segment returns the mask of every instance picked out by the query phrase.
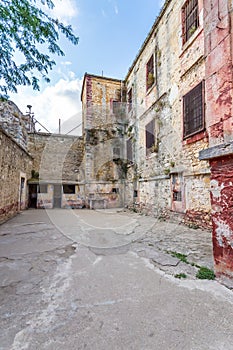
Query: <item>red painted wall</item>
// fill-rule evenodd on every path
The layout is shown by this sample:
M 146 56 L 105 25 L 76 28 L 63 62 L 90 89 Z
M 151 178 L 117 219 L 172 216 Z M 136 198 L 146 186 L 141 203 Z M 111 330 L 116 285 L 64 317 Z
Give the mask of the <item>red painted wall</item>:
M 232 38 L 231 17 L 231 13 L 230 9 L 231 3 L 229 0 L 204 0 L 204 28 L 206 67 L 205 71 L 206 79 L 205 77 L 206 113 L 206 124 L 209 137 L 210 146 L 227 142 L 233 138 L 233 131 L 232 102 L 233 92 L 232 57 Z
M 222 275 L 233 278 L 233 157 L 229 156 L 216 159 L 211 161 L 211 198 L 213 214 L 212 212 L 213 228 L 213 244 L 214 250 L 215 270 L 217 277 L 221 277 Z

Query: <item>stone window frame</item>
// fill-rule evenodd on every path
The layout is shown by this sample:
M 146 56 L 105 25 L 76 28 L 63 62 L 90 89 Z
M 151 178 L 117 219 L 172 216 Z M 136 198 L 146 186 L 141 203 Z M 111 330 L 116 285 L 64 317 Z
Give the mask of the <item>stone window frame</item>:
M 147 156 L 153 153 L 153 148 L 155 144 L 155 119 L 153 119 L 148 123 L 146 124 L 145 129 L 145 136 L 146 150 L 146 154 Z
M 204 81 L 202 81 L 198 84 L 185 95 L 183 97 L 183 138 L 184 140 L 192 136 L 205 130 L 205 110 L 204 106 L 205 96 Z
M 199 22 L 199 7 L 198 0 L 187 0 L 182 7 L 182 31 L 183 45 L 191 38 L 194 33 L 198 28 L 200 23 Z

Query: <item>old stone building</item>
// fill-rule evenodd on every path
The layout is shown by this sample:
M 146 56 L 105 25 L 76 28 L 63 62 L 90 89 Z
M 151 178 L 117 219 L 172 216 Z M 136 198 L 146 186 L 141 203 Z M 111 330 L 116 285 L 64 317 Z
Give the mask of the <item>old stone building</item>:
M 125 174 L 124 170 L 127 165 L 125 159 L 124 135 L 126 122 L 125 117 L 124 102 L 124 84 L 122 81 L 86 74 L 84 78 L 82 94 L 81 97 L 83 105 L 83 132 L 85 149 L 84 156 L 85 193 L 87 200 L 87 205 L 93 208 L 101 207 L 103 208 L 120 207 L 124 205 L 124 196 Z
M 187 223 L 210 227 L 210 201 L 209 194 L 210 172 L 208 162 L 199 162 L 199 151 L 207 148 L 209 144 L 205 121 L 205 63 L 204 40 L 204 14 L 203 1 L 179 1 L 171 0 L 166 2 L 160 14 L 143 44 L 138 54 L 129 70 L 124 82 L 115 80 L 118 87 L 119 92 L 107 99 L 104 94 L 115 84 L 112 79 L 101 77 L 95 78 L 96 84 L 91 83 L 91 75 L 86 75 L 83 91 L 83 110 L 84 126 L 86 119 L 90 120 L 95 131 L 103 121 L 99 121 L 99 115 L 108 110 L 113 124 L 117 115 L 113 112 L 113 108 L 119 116 L 118 120 L 124 117 L 124 124 L 121 130 L 123 137 L 116 133 L 111 139 L 112 143 L 117 137 L 121 144 L 120 158 L 124 161 L 126 175 L 123 184 L 124 199 L 123 204 L 143 212 L 160 216 L 169 215 L 173 212 L 183 214 Z M 91 151 L 89 157 L 94 159 L 98 164 L 102 163 L 101 157 Z M 105 133 L 108 128 L 109 122 L 104 124 Z M 91 101 L 91 96 L 99 96 Z M 91 179 L 94 179 L 92 171 Z
M 141 47 L 124 80 L 120 80 L 85 73 L 81 97 L 83 109 L 83 137 L 36 133 L 28 116 L 23 116 L 12 103 L 3 109 L 0 105 L 1 140 L 0 158 L 1 164 L 1 175 L 0 220 L 28 205 L 40 208 L 66 207 L 73 208 L 89 207 L 94 208 L 129 207 L 137 211 L 162 218 L 172 216 L 179 217 L 191 226 L 211 227 L 211 209 L 212 212 L 214 252 L 217 276 L 233 277 L 233 237 L 232 214 L 233 175 L 232 64 L 232 0 L 166 0 L 164 6 Z M 16 187 L 7 190 L 13 181 Z M 10 151 L 7 156 L 3 147 Z
M 120 82 L 121 92 L 114 103 L 119 102 L 120 114 L 124 114 L 124 121 L 121 156 L 126 167 L 123 189 L 124 193 L 124 205 L 133 206 L 136 210 L 162 217 L 175 213 L 183 214 L 185 222 L 206 227 L 210 226 L 210 211 L 212 207 L 214 254 L 217 275 L 226 280 L 233 277 L 233 228 L 232 223 L 233 159 L 232 68 L 232 1 L 208 0 L 167 0 L 127 74 L 124 83 Z M 108 89 L 110 80 L 101 77 L 102 91 Z M 106 109 L 106 100 L 102 99 L 95 105 L 100 111 L 104 103 Z M 95 113 L 90 110 L 88 118 L 98 123 Z M 83 99 L 84 112 L 88 105 L 88 101 Z M 100 155 L 91 153 L 98 163 Z M 91 94 L 95 94 L 95 88 L 93 84 Z

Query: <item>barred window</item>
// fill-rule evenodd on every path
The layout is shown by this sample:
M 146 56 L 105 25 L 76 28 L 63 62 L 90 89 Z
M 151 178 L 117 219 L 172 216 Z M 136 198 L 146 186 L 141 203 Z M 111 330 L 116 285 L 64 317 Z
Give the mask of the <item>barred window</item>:
M 199 15 L 198 4 L 198 0 L 187 0 L 182 9 L 182 20 L 183 40 L 183 44 L 185 44 L 193 34 L 195 32 L 199 25 Z
M 147 124 L 146 127 L 146 155 L 150 154 L 155 143 L 155 123 L 153 119 L 152 121 Z
M 154 55 L 152 55 L 149 60 L 146 67 L 146 88 L 147 90 L 151 88 L 154 83 L 155 79 L 154 62 Z
M 204 82 L 202 82 L 199 84 L 183 97 L 183 103 L 184 121 L 183 119 L 184 127 L 184 138 L 186 138 L 190 136 L 203 130 L 205 126 L 204 113 Z

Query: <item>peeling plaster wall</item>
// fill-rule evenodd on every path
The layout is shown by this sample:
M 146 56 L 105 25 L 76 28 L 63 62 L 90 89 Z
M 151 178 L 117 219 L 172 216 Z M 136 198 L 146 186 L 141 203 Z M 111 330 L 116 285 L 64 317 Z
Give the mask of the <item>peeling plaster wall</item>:
M 210 137 L 210 146 L 227 142 L 233 139 L 233 130 L 232 126 L 233 122 L 232 105 L 232 95 L 233 91 L 232 74 L 232 18 L 232 1 L 215 1 L 215 5 L 212 6 L 210 1 L 205 0 L 205 24 L 204 28 L 205 34 L 205 47 L 206 63 L 205 67 L 206 73 L 206 94 L 208 103 L 206 109 L 207 126 Z
M 211 160 L 211 194 L 212 206 L 213 228 L 214 257 L 215 259 L 215 270 L 218 277 L 224 276 L 233 278 L 233 202 L 233 157 L 225 157 L 218 160 Z
M 204 35 L 205 49 L 206 97 L 207 101 L 206 108 L 206 121 L 210 147 L 200 152 L 200 159 L 209 160 L 211 167 L 211 196 L 213 227 L 213 240 L 215 264 L 215 270 L 217 277 L 227 285 L 232 287 L 233 267 L 233 228 L 232 223 L 233 213 L 232 209 L 233 205 L 233 154 L 232 150 L 233 130 L 232 97 L 233 92 L 232 63 L 232 42 L 233 29 L 232 25 L 233 15 L 233 4 L 231 0 L 221 1 L 212 1 L 204 0 L 205 15 L 204 16 Z

